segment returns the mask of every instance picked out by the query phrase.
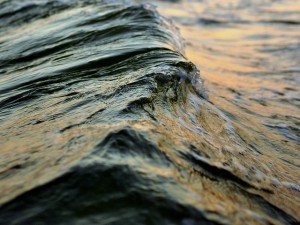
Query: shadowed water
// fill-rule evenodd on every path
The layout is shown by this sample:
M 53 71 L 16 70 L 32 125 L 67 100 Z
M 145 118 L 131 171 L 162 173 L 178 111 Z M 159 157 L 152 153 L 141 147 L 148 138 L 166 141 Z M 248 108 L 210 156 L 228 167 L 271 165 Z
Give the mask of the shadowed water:
M 300 221 L 299 209 L 299 106 L 297 86 L 299 42 L 296 30 L 299 25 L 298 15 L 291 10 L 285 20 L 276 17 L 264 18 L 265 14 L 260 12 L 261 8 L 276 14 L 276 3 L 272 2 L 247 4 L 243 1 L 224 1 L 223 5 L 213 1 L 157 1 L 159 11 L 176 22 L 162 17 L 148 1 L 33 1 L 0 1 L 0 144 L 1 157 L 0 178 L 0 224 L 184 224 L 296 224 Z M 253 17 L 246 14 L 249 8 L 260 14 Z M 274 57 L 286 51 L 285 62 Z M 278 37 L 278 42 L 264 44 L 263 40 L 274 42 L 272 34 Z M 174 23 L 178 25 L 187 41 L 182 39 Z M 270 29 L 269 35 L 259 31 L 263 29 Z M 283 26 L 287 31 L 280 31 L 277 26 Z M 283 40 L 292 39 L 285 46 Z M 201 69 L 201 77 L 198 69 L 194 63 Z M 284 9 L 289 10 L 287 2 Z

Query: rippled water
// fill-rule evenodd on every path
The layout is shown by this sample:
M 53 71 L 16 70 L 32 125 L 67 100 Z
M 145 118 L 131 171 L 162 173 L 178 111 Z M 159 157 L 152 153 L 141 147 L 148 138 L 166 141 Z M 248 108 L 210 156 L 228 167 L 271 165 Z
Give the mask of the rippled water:
M 184 224 L 298 224 L 300 219 L 300 159 L 299 155 L 300 131 L 299 89 L 300 61 L 300 1 L 247 1 L 237 0 L 215 1 L 96 1 L 47 0 L 33 1 L 4 0 L 0 2 L 0 179 L 0 224 Z

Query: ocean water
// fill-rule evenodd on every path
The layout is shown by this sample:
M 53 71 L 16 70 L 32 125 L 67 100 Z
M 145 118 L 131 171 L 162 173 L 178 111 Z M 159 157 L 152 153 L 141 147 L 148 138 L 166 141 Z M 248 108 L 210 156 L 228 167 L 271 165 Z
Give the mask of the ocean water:
M 51 224 L 180 224 L 184 225 L 205 224 L 300 224 L 300 103 L 300 2 L 296 0 L 266 0 L 262 1 L 224 0 L 141 1 L 101 0 L 80 1 L 76 0 L 1 0 L 0 8 L 0 224 L 46 225 Z

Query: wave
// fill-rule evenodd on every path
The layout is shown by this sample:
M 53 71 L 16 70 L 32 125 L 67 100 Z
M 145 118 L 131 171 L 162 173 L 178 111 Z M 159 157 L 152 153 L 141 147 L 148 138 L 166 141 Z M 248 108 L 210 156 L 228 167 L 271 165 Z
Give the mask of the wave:
M 259 150 L 246 144 L 247 134 L 237 134 L 230 120 L 210 102 L 205 92 L 204 82 L 196 66 L 184 57 L 183 42 L 176 27 L 168 20 L 159 15 L 152 5 L 136 5 L 118 1 L 23 1 L 3 1 L 1 5 L 0 18 L 3 28 L 0 39 L 0 70 L 2 74 L 0 81 L 0 106 L 1 144 L 3 149 L 3 159 L 0 176 L 1 192 L 0 224 L 198 224 L 229 224 L 245 220 L 253 223 L 296 224 L 297 220 L 292 212 L 286 210 L 277 203 L 283 199 L 273 197 L 279 191 L 286 191 L 284 185 L 278 181 L 275 190 L 273 177 L 266 178 L 262 174 L 267 170 L 265 165 L 258 163 Z M 296 185 L 292 184 L 293 191 L 299 191 Z M 231 193 L 237 195 L 236 199 L 232 200 Z M 245 208 L 239 211 L 241 204 Z

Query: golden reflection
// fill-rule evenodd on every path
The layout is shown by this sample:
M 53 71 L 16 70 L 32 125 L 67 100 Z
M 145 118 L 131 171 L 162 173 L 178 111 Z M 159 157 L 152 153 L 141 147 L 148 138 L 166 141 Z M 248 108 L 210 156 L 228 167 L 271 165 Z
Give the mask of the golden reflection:
M 247 10 L 240 21 L 232 21 L 229 14 L 228 24 L 222 20 L 220 24 L 204 25 L 196 21 L 199 17 L 209 18 L 210 14 L 205 4 L 194 1 L 185 1 L 181 4 L 173 4 L 174 9 L 170 8 L 165 8 L 163 3 L 159 9 L 162 14 L 172 17 L 178 22 L 181 33 L 187 42 L 186 53 L 189 60 L 198 65 L 205 80 L 210 101 L 232 119 L 234 129 L 239 135 L 242 142 L 261 152 L 261 155 L 237 149 L 230 138 L 226 139 L 226 125 L 212 117 L 212 111 L 206 114 L 202 104 L 198 106 L 202 112 L 198 116 L 198 124 L 211 134 L 220 133 L 221 138 L 207 136 L 204 140 L 210 140 L 214 147 L 222 149 L 217 155 L 215 149 L 206 153 L 210 156 L 210 162 L 216 165 L 223 164 L 230 164 L 232 169 L 242 177 L 254 173 L 252 182 L 262 189 L 273 189 L 274 194 L 259 193 L 274 204 L 300 218 L 298 202 L 299 193 L 285 186 L 278 186 L 277 182 L 288 180 L 296 185 L 300 173 L 283 160 L 295 164 L 299 164 L 298 143 L 285 136 L 277 130 L 271 129 L 269 124 L 279 124 L 283 127 L 288 125 L 295 126 L 295 121 L 299 121 L 300 110 L 297 103 L 300 93 L 296 80 L 299 75 L 299 61 L 295 58 L 299 32 L 298 25 L 283 25 L 288 18 L 277 24 L 265 23 L 265 21 L 272 20 L 264 15 L 260 18 L 251 16 Z M 224 211 L 224 215 L 233 214 L 240 210 L 239 205 L 247 205 L 251 208 L 251 200 L 235 195 L 228 186 L 219 186 L 212 181 L 205 179 L 197 180 L 197 175 L 193 174 L 191 180 L 196 181 L 186 186 L 201 196 L 205 206 L 200 202 L 196 203 L 212 211 Z M 292 1 L 286 4 L 284 2 L 260 9 L 269 13 L 290 13 L 290 19 L 299 20 L 300 4 L 296 4 Z M 223 13 L 229 8 L 230 13 L 237 13 L 237 9 L 244 7 L 235 1 L 222 1 Z M 244 219 L 249 222 L 253 217 L 260 216 L 253 211 L 245 209 Z M 184 13 L 180 14 L 178 10 L 190 13 L 184 19 L 192 21 L 187 25 L 176 16 L 184 16 Z M 184 135 L 192 142 L 198 139 L 187 130 L 178 136 Z M 194 127 L 189 120 L 183 118 L 188 127 Z M 289 74 L 285 72 L 290 67 L 297 69 Z M 210 1 L 210 5 L 216 6 L 216 1 Z M 226 203 L 226 207 L 216 203 L 221 202 Z M 203 195 L 203 189 L 211 193 Z M 235 222 L 243 225 L 242 219 Z M 246 24 L 242 19 L 249 20 Z M 172 127 L 172 121 L 167 126 Z M 287 49 L 291 49 L 290 56 Z M 274 21 L 280 20 L 279 16 Z M 175 127 L 176 133 L 180 132 Z M 278 222 L 270 218 L 276 224 Z M 256 167 L 256 171 L 251 170 Z M 291 46 L 295 46 L 295 50 Z

